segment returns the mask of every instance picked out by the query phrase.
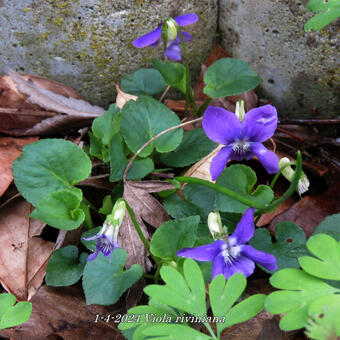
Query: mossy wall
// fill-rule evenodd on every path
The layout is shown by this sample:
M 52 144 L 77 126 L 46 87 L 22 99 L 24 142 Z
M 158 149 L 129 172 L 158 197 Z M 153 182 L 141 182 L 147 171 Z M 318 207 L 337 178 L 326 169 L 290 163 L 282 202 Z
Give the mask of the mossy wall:
M 303 28 L 308 19 L 313 15 L 306 10 L 307 0 L 253 0 L 249 1 L 241 0 L 219 0 L 220 12 L 219 25 L 223 47 L 229 51 L 236 57 L 244 59 L 259 73 L 263 80 L 261 87 L 261 94 L 271 100 L 278 107 L 280 116 L 319 118 L 340 116 L 340 42 L 339 38 L 340 20 L 329 25 L 320 31 L 306 33 Z
M 19 72 L 39 75 L 59 81 L 77 90 L 87 99 L 95 104 L 106 106 L 115 99 L 115 85 L 121 77 L 143 66 L 151 66 L 151 57 L 162 57 L 162 47 L 137 49 L 132 46 L 131 42 L 138 37 L 154 29 L 168 17 L 194 12 L 201 18 L 198 23 L 184 28 L 194 35 L 196 43 L 188 43 L 194 75 L 200 72 L 200 64 L 204 61 L 215 42 L 218 15 L 217 0 L 163 0 L 67 0 L 0 0 L 0 27 L 1 31 L 0 50 L 0 73 L 4 66 L 8 66 Z

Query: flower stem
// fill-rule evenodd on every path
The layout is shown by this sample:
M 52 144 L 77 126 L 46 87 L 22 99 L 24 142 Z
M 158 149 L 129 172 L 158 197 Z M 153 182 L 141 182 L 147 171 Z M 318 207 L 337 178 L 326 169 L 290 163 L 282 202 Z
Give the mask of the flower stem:
M 290 162 L 286 164 L 280 168 L 279 172 L 276 173 L 270 185 L 270 187 L 272 190 L 274 186 L 279 177 L 282 172 L 287 166 L 293 165 L 297 164 L 294 162 Z
M 190 85 L 190 77 L 189 62 L 188 55 L 186 47 L 181 30 L 177 23 L 174 21 L 175 22 L 177 27 L 176 26 L 181 41 L 181 45 L 183 50 L 183 56 L 185 69 L 186 91 L 186 96 L 185 111 L 186 117 L 188 114 L 188 107 L 190 103 L 190 105 L 193 116 L 196 116 L 197 108 L 194 98 L 193 93 L 193 91 Z
M 212 189 L 232 198 L 235 199 L 244 204 L 261 210 L 266 210 L 267 206 L 257 202 L 253 200 L 248 197 L 246 197 L 225 187 L 216 184 L 205 180 L 193 177 L 175 177 L 174 179 L 182 183 L 192 183 L 202 185 Z

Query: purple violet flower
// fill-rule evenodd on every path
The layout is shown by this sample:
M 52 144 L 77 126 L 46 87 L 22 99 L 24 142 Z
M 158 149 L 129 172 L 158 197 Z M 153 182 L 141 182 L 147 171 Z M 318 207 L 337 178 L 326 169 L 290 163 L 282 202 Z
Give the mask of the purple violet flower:
M 204 114 L 202 125 L 207 136 L 214 142 L 225 145 L 212 160 L 210 170 L 212 180 L 216 180 L 224 169 L 229 159 L 239 161 L 245 158 L 248 160 L 256 156 L 270 175 L 279 171 L 279 161 L 277 155 L 266 148 L 262 143 L 273 135 L 276 129 L 278 117 L 276 109 L 271 105 L 265 105 L 251 110 L 246 113 L 241 123 L 239 119 L 235 114 L 222 108 L 218 107 L 208 106 Z
M 272 272 L 277 269 L 277 262 L 275 257 L 271 254 L 257 250 L 251 246 L 246 244 L 253 236 L 255 231 L 254 220 L 254 208 L 249 208 L 245 213 L 239 222 L 233 234 L 225 241 L 221 239 L 216 240 L 214 243 L 193 248 L 185 248 L 177 252 L 177 256 L 188 258 L 191 258 L 198 261 L 213 261 L 212 274 L 212 281 L 217 275 L 222 274 L 228 279 L 235 273 L 242 273 L 247 277 L 251 275 L 254 271 L 255 266 L 254 261 Z
M 94 253 L 88 256 L 87 261 L 92 261 L 97 257 L 100 251 L 106 257 L 110 256 L 110 263 L 111 261 L 111 256 L 115 248 L 119 247 L 117 240 L 118 236 L 119 229 L 121 225 L 125 215 L 126 207 L 124 200 L 120 199 L 116 201 L 116 202 L 112 210 L 112 213 L 108 215 L 100 231 L 95 235 L 91 237 L 81 239 L 88 241 L 97 240 L 96 249 Z
M 163 23 L 158 28 L 140 37 L 131 43 L 138 48 L 142 48 L 147 46 L 156 47 L 162 43 L 162 29 Z M 175 61 L 180 61 L 182 58 L 182 51 L 180 45 L 181 43 L 179 35 L 175 33 L 174 39 L 169 39 L 164 55 L 166 57 Z M 192 24 L 198 21 L 198 17 L 195 13 L 190 13 L 174 18 L 179 26 L 184 26 Z M 191 41 L 193 37 L 188 33 L 182 32 L 184 42 Z

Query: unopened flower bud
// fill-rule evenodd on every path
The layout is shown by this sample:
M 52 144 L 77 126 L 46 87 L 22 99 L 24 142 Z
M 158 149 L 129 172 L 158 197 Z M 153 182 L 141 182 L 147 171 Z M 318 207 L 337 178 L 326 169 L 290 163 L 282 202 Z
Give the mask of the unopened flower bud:
M 280 168 L 283 169 L 281 173 L 288 181 L 292 182 L 293 177 L 295 173 L 295 172 L 290 165 L 286 165 L 292 162 L 286 157 L 280 159 L 279 164 Z M 300 195 L 308 190 L 310 183 L 305 173 L 302 170 L 301 176 L 298 182 L 298 186 L 297 190 L 299 194 Z
M 216 212 L 211 212 L 208 216 L 208 225 L 210 232 L 214 238 L 217 234 L 221 234 L 223 231 L 222 227 L 222 223 L 220 215 L 218 211 L 214 211 Z
M 115 204 L 110 215 L 107 216 L 106 221 L 107 222 L 112 224 L 113 225 L 117 225 L 120 227 L 121 224 L 124 218 L 126 210 L 126 205 L 124 200 L 122 199 L 118 199 Z
M 235 113 L 238 118 L 239 118 L 239 119 L 241 123 L 245 115 L 244 101 L 242 100 L 238 100 L 236 104 Z
M 172 41 L 176 39 L 177 35 L 177 29 L 174 20 L 170 18 L 165 23 L 165 24 L 167 27 L 167 37 L 168 41 Z

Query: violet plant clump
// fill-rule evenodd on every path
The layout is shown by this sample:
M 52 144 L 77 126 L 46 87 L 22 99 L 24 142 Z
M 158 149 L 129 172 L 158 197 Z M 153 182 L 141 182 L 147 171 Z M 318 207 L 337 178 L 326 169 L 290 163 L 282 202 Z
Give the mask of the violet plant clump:
M 135 47 L 139 48 L 148 47 L 146 46 L 155 47 L 162 43 L 162 28 L 166 27 L 167 34 L 166 37 L 166 48 L 164 54 L 165 57 L 175 61 L 181 61 L 182 57 L 181 42 L 177 29 L 172 21 L 172 20 L 168 20 L 163 24 L 159 25 L 158 28 L 142 36 L 137 39 L 132 43 Z M 186 26 L 194 23 L 198 21 L 198 16 L 193 13 L 177 16 L 173 19 L 179 26 Z M 181 32 L 185 42 L 191 41 L 193 39 L 191 34 L 185 32 Z
M 78 262 L 78 251 L 73 251 L 68 262 L 63 263 L 65 256 L 59 256 L 56 266 L 48 266 L 47 270 L 54 274 L 72 269 L 80 278 L 83 274 L 82 282 L 87 303 L 107 305 L 116 303 L 125 291 L 143 277 L 156 283 L 147 285 L 144 292 L 151 297 L 148 305 L 134 307 L 132 322 L 121 323 L 120 329 L 134 328 L 138 336 L 171 336 L 175 338 L 219 339 L 223 329 L 252 318 L 264 308 L 264 294 L 256 294 L 233 306 L 246 287 L 246 278 L 253 274 L 256 263 L 270 272 L 277 270 L 277 258 L 269 252 L 257 250 L 247 243 L 253 238 L 255 230 L 254 217 L 273 210 L 296 190 L 301 173 L 301 152 L 297 156 L 296 168 L 289 187 L 282 197 L 274 199 L 273 187 L 279 172 L 279 160 L 275 153 L 268 150 L 262 143 L 273 136 L 278 122 L 277 110 L 270 104 L 244 112 L 243 103 L 238 103 L 236 113 L 217 107 L 209 106 L 211 99 L 240 94 L 256 87 L 260 81 L 258 75 L 250 69 L 248 63 L 232 58 L 224 58 L 207 69 L 205 81 L 208 97 L 199 107 L 195 101 L 195 93 L 190 84 L 188 54 L 184 43 L 192 40 L 192 35 L 181 31 L 181 27 L 198 22 L 198 15 L 191 13 L 168 19 L 155 30 L 136 39 L 132 44 L 138 48 L 159 46 L 163 41 L 165 49 L 164 57 L 177 62 L 153 62 L 155 69 L 141 69 L 124 78 L 128 94 L 138 96 L 135 101 L 128 101 L 122 109 L 113 103 L 104 115 L 95 119 L 90 134 L 90 147 L 82 149 L 67 141 L 50 139 L 25 147 L 23 154 L 14 164 L 13 171 L 18 189 L 36 208 L 35 216 L 50 225 L 63 230 L 73 230 L 84 222 L 89 230 L 95 227 L 90 215 L 96 214 L 96 220 L 104 221 L 100 214 L 107 215 L 102 226 L 95 236 L 91 230 L 84 233 L 83 241 L 97 241 L 82 243 L 92 252 L 83 263 L 84 252 Z M 92 157 L 101 160 L 111 181 L 118 184 L 108 197 L 110 208 L 106 207 L 107 202 L 98 210 L 100 203 L 91 204 L 83 195 L 82 190 L 74 185 L 85 180 L 92 172 Z M 217 184 L 196 177 L 174 177 L 172 173 L 181 173 L 184 167 L 196 163 L 217 147 L 212 141 L 224 146 L 212 160 L 210 170 L 213 182 L 223 173 Z M 185 113 L 204 117 L 181 124 L 178 116 L 162 103 L 167 87 L 177 88 L 186 96 Z M 209 282 L 211 309 L 215 317 L 224 317 L 224 321 L 216 322 L 217 335 L 210 325 L 210 320 L 203 322 L 210 335 L 203 334 L 182 320 L 185 313 L 203 318 L 209 315 L 206 300 L 206 286 Z M 278 173 L 270 186 L 261 184 L 254 188 L 257 178 L 254 170 L 244 165 L 226 167 L 229 160 L 241 161 L 256 156 L 269 174 Z M 230 218 L 244 213 L 238 222 L 230 222 L 237 229 L 230 235 L 222 223 L 224 212 Z M 173 322 L 158 325 L 145 319 L 145 315 L 163 316 L 168 314 Z M 211 281 L 203 271 L 195 261 L 212 262 Z M 182 132 L 183 124 L 194 124 L 203 119 L 202 128 Z M 174 186 L 165 190 L 160 180 L 154 178 L 167 178 Z M 145 200 L 128 200 L 126 191 L 136 196 L 141 195 Z M 137 187 L 130 186 L 129 180 L 140 180 L 151 175 L 148 181 L 135 182 Z M 224 207 L 218 195 L 228 196 L 228 207 Z M 151 236 L 145 223 L 158 227 Z M 233 173 L 232 182 L 223 183 L 222 179 Z M 157 201 L 149 193 L 159 193 L 162 198 Z M 123 196 L 126 200 L 118 199 L 112 209 L 112 199 Z M 164 91 L 159 101 L 151 97 Z M 210 213 L 206 224 L 208 211 L 221 210 L 222 220 L 219 212 Z M 157 214 L 162 215 L 163 222 L 158 223 Z M 45 179 L 38 187 L 36 178 Z M 62 144 L 63 152 L 55 156 Z M 40 162 L 38 168 L 34 162 L 38 157 Z M 124 194 L 119 185 L 120 181 L 124 186 Z M 126 209 L 129 214 L 123 223 Z M 178 63 L 183 57 L 184 65 Z M 161 278 L 165 284 L 159 284 Z
M 253 247 L 246 244 L 254 235 L 255 228 L 254 221 L 254 208 L 248 208 L 237 225 L 233 234 L 229 236 L 221 230 L 217 235 L 214 228 L 213 234 L 219 237 L 214 243 L 192 248 L 185 248 L 177 252 L 177 256 L 193 259 L 199 261 L 213 261 L 212 272 L 212 280 L 218 275 L 223 274 L 228 279 L 233 275 L 237 273 L 241 273 L 248 277 L 254 272 L 255 262 L 259 264 L 270 271 L 275 271 L 277 267 L 277 262 L 275 256 L 262 251 L 257 250 Z

